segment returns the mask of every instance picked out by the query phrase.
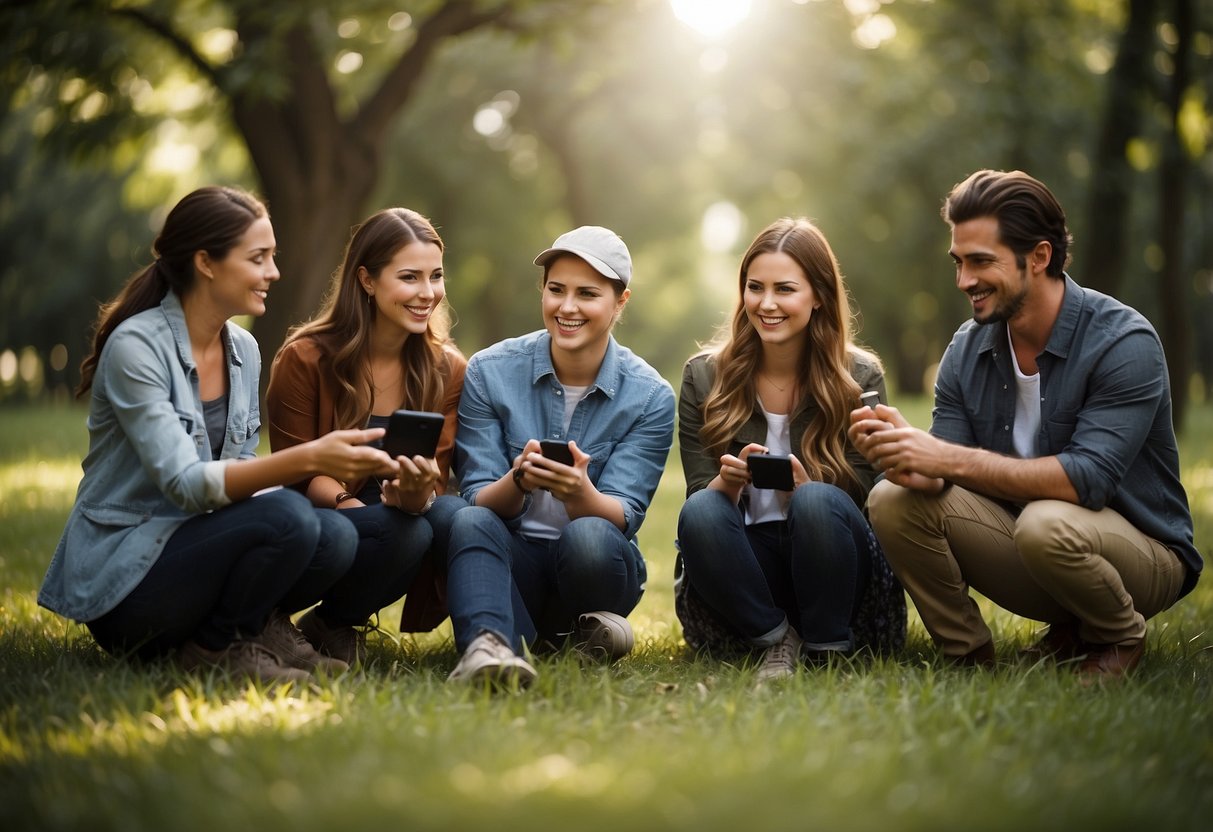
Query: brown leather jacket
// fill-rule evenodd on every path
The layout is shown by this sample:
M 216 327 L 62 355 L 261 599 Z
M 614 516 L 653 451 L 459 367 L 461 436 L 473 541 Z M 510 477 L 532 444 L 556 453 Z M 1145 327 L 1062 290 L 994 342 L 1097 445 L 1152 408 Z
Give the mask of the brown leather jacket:
M 266 396 L 266 418 L 272 450 L 276 451 L 315 439 L 333 430 L 351 426 L 340 426 L 335 423 L 335 376 L 329 368 L 327 352 L 317 338 L 305 337 L 287 343 L 275 357 Z M 406 598 L 401 624 L 402 632 L 428 631 L 437 626 L 447 615 L 445 604 L 445 564 L 431 564 L 427 558 Z M 467 361 L 455 347 L 451 346 L 444 351 L 446 358 L 445 394 L 442 410 L 445 420 L 435 458 L 440 471 L 437 493 L 445 493 L 457 427 L 457 412 Z M 344 483 L 344 489 L 356 494 L 367 481 L 363 479 Z M 306 494 L 309 479 L 292 485 Z

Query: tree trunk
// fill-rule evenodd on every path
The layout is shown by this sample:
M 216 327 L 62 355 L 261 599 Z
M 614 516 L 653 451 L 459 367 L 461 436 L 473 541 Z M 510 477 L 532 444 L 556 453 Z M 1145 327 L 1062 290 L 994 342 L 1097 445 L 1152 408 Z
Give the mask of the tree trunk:
M 1148 83 L 1150 68 L 1149 56 L 1152 42 L 1156 0 L 1129 0 L 1129 17 L 1121 39 L 1115 63 L 1109 75 L 1103 122 L 1093 160 L 1088 221 L 1080 264 L 1083 284 L 1109 294 L 1118 292 L 1128 258 L 1129 212 L 1133 173 L 1126 154 L 1126 145 L 1139 131 L 1144 111 L 1143 95 Z
M 1158 285 L 1161 316 L 1161 337 L 1167 358 L 1171 392 L 1174 424 L 1182 429 L 1188 398 L 1188 386 L 1191 369 L 1191 335 L 1188 316 L 1189 288 L 1185 279 L 1184 258 L 1186 187 L 1189 166 L 1181 134 L 1180 113 L 1190 81 L 1190 55 L 1192 48 L 1193 8 L 1192 0 L 1175 0 L 1175 25 L 1178 37 L 1174 58 L 1174 67 L 1167 93 L 1169 122 L 1166 134 L 1159 181 L 1159 239 L 1164 261 Z

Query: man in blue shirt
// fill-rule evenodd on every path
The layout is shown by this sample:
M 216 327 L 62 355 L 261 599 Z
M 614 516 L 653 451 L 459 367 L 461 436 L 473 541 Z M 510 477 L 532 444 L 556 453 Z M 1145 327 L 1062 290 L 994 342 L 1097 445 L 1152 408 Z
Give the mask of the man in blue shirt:
M 913 429 L 893 407 L 854 410 L 850 435 L 858 449 L 885 472 L 869 499 L 870 519 L 888 558 L 941 652 L 959 664 L 993 666 L 992 636 L 969 592 L 970 587 L 1017 615 L 1049 623 L 1049 631 L 1030 653 L 1076 659 L 1083 682 L 1120 678 L 1140 662 L 1148 620 L 1191 590 L 1202 567 L 1179 467 L 1165 357 L 1157 333 L 1142 315 L 1112 298 L 1077 285 L 1064 271 L 1071 239 L 1061 207 L 1047 187 L 1025 173 L 982 170 L 952 188 L 941 213 L 951 227 L 957 286 L 972 303 L 973 319 L 958 329 L 939 366 L 931 432 Z

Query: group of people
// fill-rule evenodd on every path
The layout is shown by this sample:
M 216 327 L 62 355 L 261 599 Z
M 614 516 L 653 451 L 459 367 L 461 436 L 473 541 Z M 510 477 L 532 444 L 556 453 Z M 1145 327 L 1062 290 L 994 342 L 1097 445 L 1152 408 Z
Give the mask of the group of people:
M 404 597 L 401 631 L 429 631 L 450 616 L 458 658 L 449 680 L 524 687 L 536 677 L 535 655 L 569 649 L 607 662 L 628 654 L 635 640 L 627 618 L 643 594 L 647 567 L 636 540 L 677 430 L 688 495 L 678 517 L 675 605 L 687 644 L 700 651 L 753 653 L 763 683 L 861 651 L 894 652 L 906 642 L 906 592 L 942 654 L 960 665 L 993 666 L 996 653 L 971 589 L 1014 613 L 1050 625 L 1031 653 L 1071 660 L 1084 681 L 1122 678 L 1141 660 L 1148 620 L 1191 590 L 1202 567 L 1179 469 L 1164 354 L 1145 317 L 1065 275 L 1070 237 L 1061 207 L 1045 186 L 1025 173 L 986 170 L 957 183 L 944 203 L 958 288 L 972 301 L 973 320 L 960 327 L 939 364 L 931 431 L 915 430 L 887 400 L 881 361 L 854 341 L 847 289 L 827 238 L 806 219 L 780 219 L 759 232 L 741 261 L 736 311 L 712 344 L 686 362 L 677 404 L 670 384 L 611 334 L 631 297 L 632 261 L 625 243 L 607 228 L 585 225 L 562 235 L 537 257 L 543 329 L 499 342 L 465 359 L 449 335 L 441 238 L 426 217 L 401 207 L 380 211 L 356 227 L 318 314 L 289 333 L 270 370 L 264 414 L 273 453 L 256 456 L 262 425 L 258 344 L 230 318 L 261 315 L 279 278 L 273 229 L 265 206 L 246 191 L 201 187 L 172 208 L 154 245 L 155 259 L 102 308 L 78 393 L 90 393 L 89 444 L 77 497 L 39 595 L 41 605 L 84 624 L 107 652 L 281 682 L 343 672 L 366 658 L 365 629 L 373 614 Z M 381 447 L 389 417 L 399 409 L 441 413 L 444 424 L 433 456 L 391 456 Z M 784 459 L 785 480 L 755 482 L 751 454 Z

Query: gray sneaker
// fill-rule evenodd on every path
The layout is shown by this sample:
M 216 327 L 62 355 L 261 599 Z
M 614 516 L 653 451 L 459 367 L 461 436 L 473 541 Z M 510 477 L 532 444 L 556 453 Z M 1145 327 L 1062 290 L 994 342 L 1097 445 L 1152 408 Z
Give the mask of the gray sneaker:
M 783 638 L 775 644 L 767 648 L 756 677 L 759 683 L 774 681 L 791 677 L 794 673 L 799 664 L 802 647 L 802 641 L 795 629 L 789 626 Z
M 308 671 L 318 671 L 325 674 L 335 675 L 349 670 L 349 663 L 339 658 L 319 653 L 285 613 L 275 609 L 271 614 L 265 627 L 261 634 L 250 640 L 263 646 L 280 657 L 285 665 Z
M 600 661 L 613 661 L 627 655 L 634 647 L 634 638 L 632 629 L 625 617 L 606 611 L 598 611 L 582 614 L 578 619 L 578 625 L 574 643 L 576 649 L 587 656 Z
M 536 678 L 536 671 L 526 660 L 519 656 L 502 640 L 496 634 L 486 631 L 477 636 L 469 645 L 448 678 L 448 682 L 468 682 L 487 683 L 494 686 L 525 688 Z
M 323 621 L 313 608 L 300 618 L 297 625 L 299 630 L 309 643 L 320 653 L 343 662 L 348 666 L 361 665 L 366 659 L 366 634 L 354 626 L 332 626 Z
M 191 640 L 180 647 L 177 654 L 177 663 L 186 671 L 218 669 L 232 676 L 248 677 L 264 683 L 293 682 L 305 683 L 311 678 L 305 670 L 285 666 L 277 655 L 260 644 L 251 641 L 237 640 L 220 650 L 208 649 Z

